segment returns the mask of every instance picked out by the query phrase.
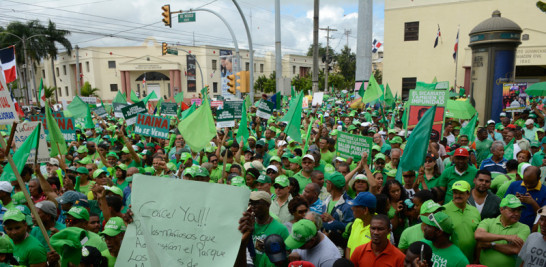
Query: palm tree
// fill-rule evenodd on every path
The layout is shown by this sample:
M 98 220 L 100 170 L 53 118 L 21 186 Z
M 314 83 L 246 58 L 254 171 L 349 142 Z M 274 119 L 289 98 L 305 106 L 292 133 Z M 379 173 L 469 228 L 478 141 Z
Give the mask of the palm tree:
M 56 88 L 57 86 L 55 73 L 54 69 L 54 61 L 57 57 L 58 51 L 56 44 L 57 42 L 67 50 L 67 53 L 70 57 L 72 50 L 72 46 L 70 41 L 65 36 L 70 35 L 70 31 L 57 29 L 55 24 L 50 19 L 48 25 L 45 30 L 46 38 L 48 42 L 47 45 L 47 52 L 51 60 L 51 68 L 53 80 L 53 87 Z M 57 91 L 55 91 L 55 97 L 58 102 Z
M 88 97 L 93 96 L 98 97 L 97 92 L 100 91 L 98 88 L 92 88 L 92 87 L 89 82 L 85 82 L 81 89 L 81 96 Z

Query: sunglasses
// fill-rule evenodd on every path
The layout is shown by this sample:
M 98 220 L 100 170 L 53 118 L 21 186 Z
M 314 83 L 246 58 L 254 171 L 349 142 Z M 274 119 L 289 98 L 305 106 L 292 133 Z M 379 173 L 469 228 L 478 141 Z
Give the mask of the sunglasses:
M 306 214 L 308 211 L 308 209 L 304 209 L 306 210 L 297 210 L 296 212 L 301 215 Z
M 273 170 L 269 170 L 265 173 L 270 174 L 277 173 Z
M 434 216 L 434 215 L 432 212 L 429 216 L 428 214 L 428 219 L 433 222 L 434 222 L 435 226 L 436 225 L 442 232 L 443 230 L 439 223 Z
M 428 159 L 424 162 L 429 163 L 434 163 L 435 161 L 436 160 Z
M 287 188 L 282 186 L 281 186 L 277 184 L 275 184 L 274 187 L 276 189 L 282 189 Z
M 215 163 L 219 161 L 217 160 L 212 160 L 211 163 Z

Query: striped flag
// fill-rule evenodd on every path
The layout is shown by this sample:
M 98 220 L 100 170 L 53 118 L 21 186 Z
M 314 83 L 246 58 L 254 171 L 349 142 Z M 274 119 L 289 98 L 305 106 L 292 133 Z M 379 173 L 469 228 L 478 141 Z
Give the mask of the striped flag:
M 378 49 L 382 46 L 382 43 L 378 41 L 375 38 L 372 44 L 372 52 L 375 53 L 379 50 Z
M 13 45 L 1 50 L 0 51 L 0 66 L 3 71 L 3 74 L 5 78 L 5 83 L 10 83 L 16 80 L 17 78 L 16 64 L 15 55 L 15 48 Z
M 441 38 L 441 33 L 439 25 L 438 24 L 438 29 L 436 39 L 435 38 L 434 48 L 436 48 L 439 42 L 440 36 Z
M 456 40 L 454 47 L 453 59 L 456 60 L 458 51 L 459 34 L 459 30 L 458 29 Z

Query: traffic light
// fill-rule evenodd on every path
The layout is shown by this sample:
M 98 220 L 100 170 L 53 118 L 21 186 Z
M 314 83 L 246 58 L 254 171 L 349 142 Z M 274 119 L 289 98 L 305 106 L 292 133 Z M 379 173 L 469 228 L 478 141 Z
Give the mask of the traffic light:
M 228 91 L 232 94 L 234 94 L 235 96 L 236 90 L 236 79 L 234 74 L 230 74 L 232 75 L 228 75 L 227 78 L 229 81 L 228 80 L 227 84 L 229 87 Z
M 168 26 L 172 28 L 171 16 L 170 5 L 168 4 L 162 6 L 163 14 L 162 12 L 163 19 L 162 21 L 164 22 L 165 26 Z
M 167 53 L 167 48 L 168 50 L 167 45 L 167 43 L 163 42 L 162 45 L 162 55 L 166 55 Z
M 237 86 L 237 90 L 238 90 L 242 93 L 248 93 L 250 88 L 249 84 L 250 80 L 250 75 L 249 71 L 240 71 L 242 72 L 238 72 L 237 75 L 240 78 L 236 81 L 239 83 L 239 86 Z

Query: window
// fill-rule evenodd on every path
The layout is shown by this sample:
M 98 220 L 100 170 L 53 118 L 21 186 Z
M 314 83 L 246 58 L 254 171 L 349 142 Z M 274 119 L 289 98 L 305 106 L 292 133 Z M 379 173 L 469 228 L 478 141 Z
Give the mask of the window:
M 409 77 L 407 78 L 402 78 L 402 98 L 403 100 L 407 100 L 409 96 L 409 90 L 415 89 L 416 85 L 417 78 L 415 77 Z
M 59 69 L 57 66 L 56 71 L 56 75 L 58 78 L 59 74 Z
M 110 84 L 110 89 L 113 93 L 114 92 L 118 91 L 118 85 L 116 84 Z
M 248 71 L 249 71 L 250 64 L 248 63 L 250 62 L 246 62 L 245 65 L 245 70 Z
M 66 65 L 63 65 L 63 75 L 67 75 L 66 69 Z
M 140 97 L 140 83 L 137 83 L 137 93 L 136 91 L 138 97 L 139 95 Z
M 293 66 L 292 70 L 293 74 L 296 74 L 296 66 Z
M 217 60 L 212 60 L 212 70 L 217 70 Z
M 86 72 L 90 72 L 90 65 L 88 61 L 86 63 Z
M 260 73 L 263 73 L 264 71 L 264 64 L 260 64 Z
M 69 91 L 68 86 L 65 86 L 66 97 L 67 96 L 69 96 Z
M 218 83 L 217 82 L 213 82 L 213 93 L 217 93 L 218 91 Z
M 254 63 L 253 66 L 253 71 L 256 72 L 257 71 L 256 67 L 256 63 Z
M 46 70 L 42 70 L 42 76 L 44 80 L 46 78 L 45 71 Z
M 404 32 L 404 41 L 415 41 L 419 40 L 419 23 L 418 21 L 416 22 L 407 22 L 405 23 Z
M 170 83 L 167 83 L 167 88 L 168 96 L 170 99 L 171 95 Z
M 59 96 L 63 97 L 62 96 L 62 90 L 59 86 L 58 89 Z
M 108 61 L 108 68 L 113 69 L 111 68 L 116 68 L 116 62 L 114 61 Z

